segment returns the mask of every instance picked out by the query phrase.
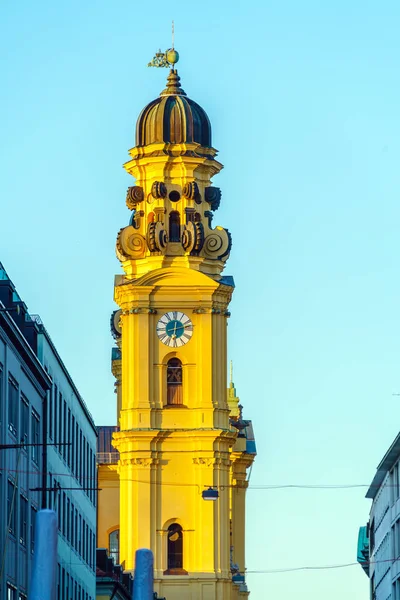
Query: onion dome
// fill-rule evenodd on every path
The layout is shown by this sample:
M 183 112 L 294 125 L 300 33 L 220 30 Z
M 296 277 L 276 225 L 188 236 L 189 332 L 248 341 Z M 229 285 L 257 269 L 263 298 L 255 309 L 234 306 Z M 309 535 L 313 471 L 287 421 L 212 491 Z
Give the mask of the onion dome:
M 149 103 L 142 111 L 138 119 L 136 127 L 136 146 L 145 146 L 156 143 L 169 143 L 173 144 L 190 143 L 196 143 L 207 148 L 211 148 L 211 124 L 205 111 L 195 102 L 189 98 L 181 87 L 180 80 L 176 69 L 172 69 L 167 79 L 167 85 L 165 90 L 161 92 L 160 97 Z

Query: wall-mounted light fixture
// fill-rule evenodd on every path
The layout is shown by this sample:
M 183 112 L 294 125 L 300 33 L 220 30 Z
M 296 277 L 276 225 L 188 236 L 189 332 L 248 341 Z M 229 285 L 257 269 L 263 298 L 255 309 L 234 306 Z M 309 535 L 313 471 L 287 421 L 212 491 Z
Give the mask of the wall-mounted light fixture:
M 205 490 L 202 492 L 202 496 L 203 500 L 212 501 L 214 501 L 218 500 L 219 496 L 218 490 L 210 487 L 209 488 Z

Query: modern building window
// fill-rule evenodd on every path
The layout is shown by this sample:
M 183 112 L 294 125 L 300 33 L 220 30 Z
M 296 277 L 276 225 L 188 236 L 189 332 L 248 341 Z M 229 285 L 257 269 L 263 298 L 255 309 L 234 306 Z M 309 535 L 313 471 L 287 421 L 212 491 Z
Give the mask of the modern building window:
M 78 519 L 78 512 L 76 508 L 75 511 L 75 543 L 74 547 L 78 552 L 78 541 L 79 531 L 78 526 L 79 528 Z
M 8 529 L 11 534 L 16 535 L 16 516 L 17 512 L 15 508 L 15 501 L 16 487 L 12 481 L 8 480 L 7 483 L 7 515 Z
M 67 448 L 66 444 L 67 440 L 67 404 L 65 399 L 64 398 L 63 405 L 63 436 L 62 443 L 63 441 L 62 450 L 62 455 L 64 459 L 65 460 L 66 460 L 67 454 Z
M 178 570 L 183 570 L 183 533 L 182 528 L 179 524 L 173 523 L 168 528 L 167 543 L 168 565 L 168 571 L 172 572 Z
M 74 549 L 75 546 L 75 523 L 74 514 L 75 512 L 74 505 L 71 501 L 71 534 L 70 538 L 71 540 L 71 544 Z
M 375 523 L 374 519 L 373 519 L 370 524 L 370 553 L 372 554 L 373 551 L 375 546 Z
M 20 502 L 19 523 L 20 527 L 19 534 L 19 540 L 22 545 L 25 546 L 27 545 L 28 525 L 28 500 L 22 495 L 20 495 Z
M 71 469 L 74 475 L 75 475 L 75 418 L 72 414 L 71 436 L 69 440 L 71 443 L 71 447 L 70 445 L 71 451 Z
M 83 468 L 83 441 L 82 432 L 80 429 L 79 434 L 79 481 L 81 486 L 82 486 Z
M 174 242 L 179 242 L 180 240 L 180 215 L 178 211 L 171 211 L 171 212 L 169 216 L 169 241 Z
M 397 462 L 390 473 L 391 484 L 392 496 L 392 500 L 393 504 L 395 502 L 399 499 L 400 495 L 400 487 L 399 462 Z
M 114 564 L 119 564 L 119 529 L 116 529 L 109 534 L 109 553 L 110 557 L 114 559 Z
M 31 430 L 31 436 L 32 450 L 31 454 L 32 460 L 35 464 L 39 464 L 40 446 L 39 447 L 40 439 L 40 422 L 39 415 L 34 411 L 32 411 Z
M 70 444 L 71 442 L 71 411 L 69 407 L 68 409 L 67 430 L 67 437 L 66 441 Z M 68 467 L 71 467 L 71 444 L 66 447 L 67 449 L 67 461 Z
M 17 600 L 17 592 L 16 588 L 9 583 L 7 583 L 7 600 Z
M 58 442 L 57 437 L 57 424 L 59 419 L 58 418 L 58 388 L 56 384 L 54 386 L 54 423 L 53 425 L 54 439 L 56 443 Z M 57 445 L 55 445 L 55 448 L 57 448 Z
M 19 394 L 18 385 L 15 380 L 11 377 L 9 377 L 8 386 L 8 426 L 10 431 L 17 437 L 18 421 L 18 400 Z
M 53 439 L 53 414 L 54 392 L 54 384 L 48 396 L 48 418 L 49 427 L 48 429 L 49 433 L 49 437 L 52 441 Z
M 36 517 L 37 511 L 35 507 L 31 506 L 31 520 L 30 527 L 31 549 L 31 553 L 35 552 L 34 551 L 35 540 L 36 524 Z
M 173 358 L 168 361 L 167 368 L 167 405 L 183 405 L 182 379 L 183 381 L 182 365 L 181 361 L 177 358 Z
M 63 399 L 61 391 L 60 393 L 59 391 L 58 406 L 58 450 L 61 455 L 62 449 L 62 440 L 63 442 L 62 435 L 62 430 L 63 422 L 62 424 L 63 406 Z
M 84 561 L 86 562 L 86 534 L 85 519 L 83 519 L 82 524 L 82 556 Z
M 65 492 L 62 492 L 62 533 L 65 537 L 66 533 L 66 496 Z
M 78 445 L 79 433 L 79 429 L 78 424 L 76 421 L 75 432 L 74 446 L 75 452 L 75 467 L 74 474 L 77 480 L 78 480 L 78 476 L 79 458 L 78 459 L 79 451 Z
M 20 436 L 21 442 L 25 444 L 29 443 L 29 402 L 27 398 L 21 393 L 21 411 L 20 420 L 21 424 L 20 429 Z M 24 448 L 26 449 L 26 445 Z
M 3 390 L 3 366 L 0 362 L 0 424 L 3 420 L 4 401 Z
M 66 503 L 66 536 L 68 541 L 72 540 L 71 539 L 71 535 L 70 518 L 70 500 L 67 496 Z

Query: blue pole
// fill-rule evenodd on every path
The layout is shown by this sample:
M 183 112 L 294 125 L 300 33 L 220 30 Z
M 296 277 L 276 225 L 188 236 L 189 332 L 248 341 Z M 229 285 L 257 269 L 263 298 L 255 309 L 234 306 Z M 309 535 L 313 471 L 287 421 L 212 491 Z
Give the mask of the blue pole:
M 56 576 L 57 556 L 58 524 L 56 512 L 52 510 L 45 509 L 37 512 L 36 516 L 33 567 L 30 590 L 29 600 L 55 600 L 56 596 Z
M 135 558 L 135 570 L 133 590 L 133 600 L 153 600 L 153 585 L 154 581 L 153 574 L 153 554 L 151 550 L 147 549 L 140 549 L 136 551 Z

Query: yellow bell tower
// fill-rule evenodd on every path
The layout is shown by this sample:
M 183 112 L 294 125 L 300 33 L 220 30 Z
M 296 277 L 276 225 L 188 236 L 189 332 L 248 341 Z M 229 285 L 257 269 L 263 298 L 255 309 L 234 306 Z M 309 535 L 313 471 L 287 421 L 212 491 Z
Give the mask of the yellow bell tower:
M 126 203 L 132 214 L 128 226 L 119 231 L 116 250 L 124 272 L 115 279 L 115 300 L 120 308 L 117 315 L 120 336 L 113 366 L 117 379 L 118 430 L 113 437 L 113 444 L 119 453 L 119 557 L 124 570 L 133 570 L 135 549 L 150 548 L 154 554 L 155 592 L 169 600 L 232 600 L 249 595 L 244 580 L 244 535 L 246 470 L 254 461 L 255 451 L 251 423 L 242 419 L 235 392 L 227 393 L 227 322 L 231 297 L 234 287 L 233 278 L 221 275 L 231 250 L 231 236 L 227 230 L 212 225 L 213 213 L 219 207 L 221 192 L 210 181 L 222 168 L 211 142 L 211 126 L 205 111 L 183 91 L 175 65 L 179 55 L 175 50 L 164 55 L 171 68 L 164 91 L 144 108 L 137 121 L 135 146 L 129 152 L 131 158 L 124 166 L 137 184 L 128 189 Z M 107 513 L 99 494 L 101 514 Z M 103 526 L 99 520 L 99 537 Z

